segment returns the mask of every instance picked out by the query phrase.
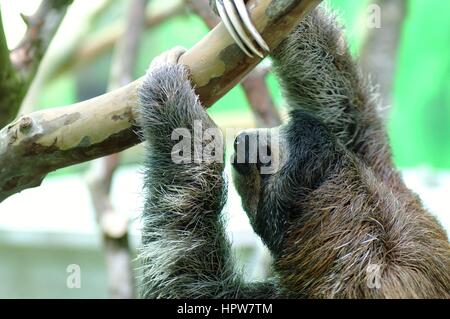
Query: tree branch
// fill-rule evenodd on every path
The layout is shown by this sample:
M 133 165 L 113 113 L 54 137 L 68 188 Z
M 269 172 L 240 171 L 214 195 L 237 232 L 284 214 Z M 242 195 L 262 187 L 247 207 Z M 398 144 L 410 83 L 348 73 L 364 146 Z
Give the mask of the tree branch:
M 1 13 L 1 7 L 0 9 L 0 66 L 1 64 L 0 73 L 0 128 L 4 127 L 8 123 L 14 119 L 16 111 L 15 106 L 17 103 L 18 96 L 23 96 L 25 91 L 23 87 L 20 79 L 16 73 L 11 62 L 10 56 L 4 31 Z
M 1 11 L 1 6 L 0 9 L 0 62 L 2 67 L 0 71 L 0 75 L 2 80 L 4 80 L 5 74 L 7 75 L 10 71 L 11 71 L 12 67 L 11 61 L 9 56 L 9 52 L 3 26 L 2 16 Z
M 51 81 L 55 71 L 66 61 L 68 56 L 78 47 L 79 43 L 86 39 L 87 33 L 93 26 L 111 7 L 118 0 L 102 0 L 90 7 L 92 9 L 86 10 L 83 14 L 83 19 L 77 26 L 77 30 L 75 30 L 69 35 L 62 33 L 58 40 L 56 35 L 53 41 L 58 41 L 57 46 L 50 48 L 42 60 L 37 73 L 31 85 L 28 90 L 19 110 L 19 115 L 23 115 L 35 111 L 36 105 L 40 95 L 46 84 Z M 64 33 L 67 32 L 67 27 L 66 30 L 60 30 Z
M 23 78 L 30 80 L 37 71 L 39 64 L 51 42 L 64 17 L 68 7 L 74 0 L 44 0 L 41 4 L 36 13 L 32 16 L 22 16 L 28 27 L 25 35 L 18 47 L 11 52 L 11 58 L 16 68 Z
M 62 21 L 69 6 L 73 0 L 44 0 L 34 15 L 29 17 L 23 16 L 23 18 L 28 27 L 25 35 L 19 46 L 10 53 L 10 57 L 14 71 L 9 73 L 6 78 L 2 78 L 2 82 L 0 90 L 0 122 L 0 128 L 2 128 L 16 117 L 23 99 L 38 69 L 40 63 L 53 37 Z
M 142 78 L 124 87 L 90 100 L 73 105 L 33 113 L 18 120 L 0 131 L 0 201 L 13 194 L 30 187 L 38 186 L 48 173 L 57 169 L 121 151 L 140 142 L 135 132 L 135 109 L 138 104 L 137 91 L 141 84 Z M 204 106 L 208 107 L 218 100 L 232 88 L 262 60 L 248 57 L 240 50 L 221 23 L 189 50 L 180 59 L 180 63 L 184 64 L 191 70 L 191 80 Z M 292 0 L 288 1 L 270 0 L 252 0 L 249 7 L 252 19 L 271 49 L 275 48 L 309 11 L 319 4 L 321 0 Z

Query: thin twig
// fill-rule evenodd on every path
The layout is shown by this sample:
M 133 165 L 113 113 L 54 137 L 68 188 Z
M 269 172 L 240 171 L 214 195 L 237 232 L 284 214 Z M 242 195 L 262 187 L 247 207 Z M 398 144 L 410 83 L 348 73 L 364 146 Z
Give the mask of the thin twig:
M 261 70 L 257 67 L 243 80 L 241 84 L 255 118 L 256 124 L 259 127 L 274 127 L 278 126 L 282 123 L 280 115 L 274 103 L 266 82 L 265 79 L 265 70 Z
M 78 47 L 79 43 L 85 40 L 87 34 L 93 27 L 96 22 L 110 9 L 113 4 L 117 2 L 116 0 L 102 0 L 97 5 L 90 7 L 90 9 L 83 13 L 83 19 L 78 25 L 77 30 L 68 35 L 67 30 L 62 30 L 64 34 L 60 34 L 59 39 L 57 35 L 53 40 L 58 42 L 56 46 L 51 46 L 40 64 L 39 69 L 31 85 L 28 90 L 19 110 L 19 115 L 27 114 L 35 111 L 38 99 L 44 89 L 45 85 L 50 82 L 55 70 L 58 70 L 65 62 L 68 56 Z M 74 15 L 69 18 L 74 18 Z

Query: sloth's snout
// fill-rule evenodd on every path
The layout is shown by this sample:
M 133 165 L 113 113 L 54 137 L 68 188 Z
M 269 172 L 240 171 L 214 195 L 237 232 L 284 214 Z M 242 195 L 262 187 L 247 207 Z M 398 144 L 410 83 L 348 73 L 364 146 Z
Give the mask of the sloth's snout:
M 234 150 L 235 152 L 232 158 L 232 166 L 242 175 L 248 175 L 251 171 L 253 167 L 259 168 L 270 165 L 271 161 L 271 149 L 266 134 L 261 134 L 260 131 L 254 130 L 245 131 L 237 136 L 234 142 Z
M 243 133 L 236 137 L 234 144 L 234 154 L 232 160 L 232 164 L 235 170 L 242 175 L 248 175 L 251 170 L 251 157 L 250 136 Z

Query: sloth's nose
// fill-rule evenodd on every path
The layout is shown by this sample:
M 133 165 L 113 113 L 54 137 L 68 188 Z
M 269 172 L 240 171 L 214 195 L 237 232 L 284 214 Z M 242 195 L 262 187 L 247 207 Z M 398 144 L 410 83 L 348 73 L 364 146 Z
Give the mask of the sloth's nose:
M 252 146 L 250 137 L 247 133 L 242 133 L 235 138 L 234 145 L 234 149 L 235 153 L 232 160 L 232 164 L 235 169 L 242 175 L 247 175 L 250 173 L 251 163 L 251 154 L 250 154 Z
M 270 146 L 268 145 L 267 138 L 260 138 L 258 131 L 252 131 L 245 131 L 237 136 L 234 142 L 234 147 L 235 153 L 232 160 L 233 167 L 241 174 L 244 175 L 250 173 L 252 165 L 254 165 L 258 168 L 270 164 L 271 156 Z
M 240 133 L 236 138 L 234 142 L 234 148 L 235 152 L 236 152 L 244 150 L 246 154 L 250 151 L 250 142 L 251 144 L 250 137 L 250 133 Z

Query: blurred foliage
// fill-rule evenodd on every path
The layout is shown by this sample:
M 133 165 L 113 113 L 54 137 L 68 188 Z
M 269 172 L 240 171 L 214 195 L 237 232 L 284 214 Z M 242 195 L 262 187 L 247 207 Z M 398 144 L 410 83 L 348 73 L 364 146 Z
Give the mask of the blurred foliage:
M 409 14 L 405 23 L 400 52 L 394 96 L 395 101 L 388 127 L 396 164 L 402 168 L 426 165 L 439 169 L 450 169 L 450 163 L 450 20 L 447 15 L 450 10 L 450 2 L 439 0 L 409 0 Z M 111 57 L 111 52 L 101 57 L 91 65 L 60 77 L 46 87 L 39 102 L 42 107 L 52 107 L 71 103 L 98 95 L 104 92 L 107 86 Z M 191 47 L 209 31 L 200 19 L 192 14 L 185 14 L 169 20 L 145 33 L 135 73 L 136 77 L 143 75 L 151 59 L 161 52 L 176 45 Z M 329 2 L 333 8 L 337 9 L 345 26 L 352 52 L 356 55 L 364 38 L 367 1 L 353 0 L 334 0 Z M 210 110 L 212 116 L 226 116 L 235 117 L 238 112 L 240 117 L 252 116 L 241 88 L 236 87 Z M 97 31 L 108 24 L 120 20 L 127 4 L 124 0 L 112 2 L 96 21 L 91 31 Z M 284 105 L 276 79 L 271 75 L 268 79 L 269 86 L 277 105 Z M 152 0 L 150 10 L 157 10 L 170 4 L 172 0 Z

